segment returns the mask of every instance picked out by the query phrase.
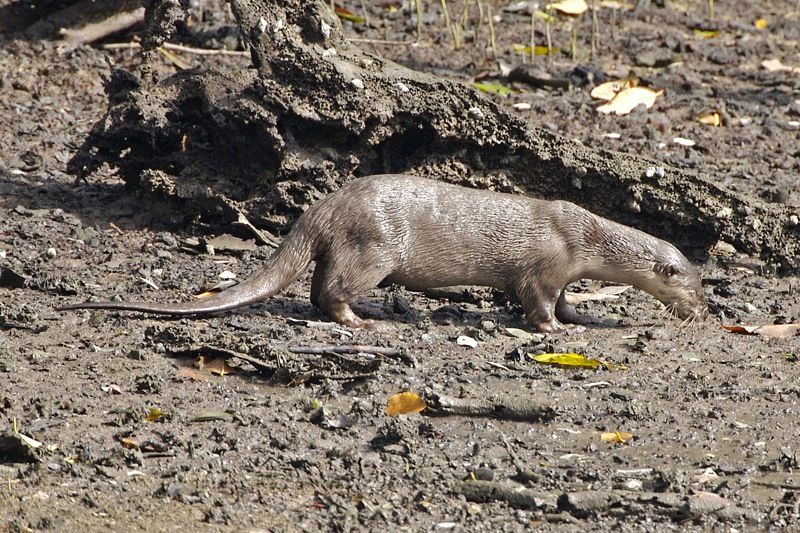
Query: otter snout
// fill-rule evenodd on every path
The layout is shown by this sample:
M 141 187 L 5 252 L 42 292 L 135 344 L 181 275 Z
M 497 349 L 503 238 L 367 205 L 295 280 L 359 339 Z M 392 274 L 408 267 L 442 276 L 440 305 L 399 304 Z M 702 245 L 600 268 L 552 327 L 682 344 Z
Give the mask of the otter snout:
M 686 293 L 684 297 L 670 302 L 664 302 L 668 308 L 674 309 L 675 313 L 680 319 L 685 321 L 690 320 L 704 320 L 708 315 L 708 308 L 706 300 L 701 290 L 693 290 Z

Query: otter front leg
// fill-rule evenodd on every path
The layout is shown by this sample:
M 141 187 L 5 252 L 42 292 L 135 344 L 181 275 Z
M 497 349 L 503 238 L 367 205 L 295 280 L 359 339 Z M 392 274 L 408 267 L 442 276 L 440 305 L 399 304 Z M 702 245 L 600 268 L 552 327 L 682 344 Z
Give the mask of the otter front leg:
M 548 288 L 535 285 L 529 286 L 516 287 L 515 292 L 523 307 L 525 314 L 526 321 L 541 332 L 550 333 L 563 331 L 566 329 L 556 316 L 556 305 L 559 295 L 560 288 Z

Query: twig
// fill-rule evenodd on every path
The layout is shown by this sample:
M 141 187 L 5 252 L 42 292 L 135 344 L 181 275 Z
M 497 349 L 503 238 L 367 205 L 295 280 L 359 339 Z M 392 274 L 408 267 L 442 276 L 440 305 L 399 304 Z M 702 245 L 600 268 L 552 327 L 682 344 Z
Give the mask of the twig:
M 232 357 L 246 361 L 256 367 L 265 370 L 272 371 L 276 370 L 275 366 L 271 365 L 265 361 L 240 352 L 218 347 L 207 345 L 199 345 L 171 352 L 176 355 L 187 355 L 202 354 L 214 356 L 218 356 L 228 358 Z
M 453 37 L 454 47 L 456 50 L 460 48 L 460 40 L 458 32 L 456 26 L 452 22 L 449 15 L 449 11 L 447 5 L 446 0 L 440 0 L 442 8 L 446 26 L 450 29 Z
M 497 61 L 498 57 L 496 42 L 496 37 L 493 22 L 493 17 L 491 7 L 491 5 L 487 5 L 487 9 L 488 21 L 490 37 L 490 44 L 493 54 L 494 60 Z
M 596 51 L 596 43 L 597 35 L 599 28 L 595 0 L 591 0 L 592 19 L 591 34 L 590 57 L 591 60 L 594 60 Z
M 400 355 L 400 351 L 396 348 L 361 345 L 323 345 L 321 346 L 289 346 L 286 350 L 292 353 L 309 354 L 321 355 L 330 354 L 367 354 L 378 355 L 388 357 L 396 357 Z
M 421 0 L 414 0 L 415 5 L 416 9 L 417 21 L 416 41 L 419 42 L 421 38 L 422 28 L 422 15 Z
M 411 41 L 387 40 L 379 39 L 357 38 L 347 38 L 346 40 L 350 42 L 356 43 L 377 44 L 395 45 L 412 46 L 418 43 Z
M 190 47 L 171 43 L 165 43 L 160 47 L 173 51 L 193 54 L 198 55 L 217 55 L 240 56 L 248 56 L 251 54 L 247 51 L 219 49 L 207 49 Z M 111 50 L 120 49 L 137 49 L 141 48 L 141 44 L 137 42 L 128 42 L 124 43 L 109 43 L 102 46 L 103 49 Z
M 535 46 L 535 10 L 532 4 L 531 9 L 530 16 L 531 14 L 530 35 L 531 62 L 532 64 L 535 59 L 535 55 L 536 51 Z
M 786 490 L 800 491 L 800 485 L 796 484 L 786 483 L 776 483 L 768 482 L 754 481 L 753 484 L 766 487 L 773 488 L 778 488 Z

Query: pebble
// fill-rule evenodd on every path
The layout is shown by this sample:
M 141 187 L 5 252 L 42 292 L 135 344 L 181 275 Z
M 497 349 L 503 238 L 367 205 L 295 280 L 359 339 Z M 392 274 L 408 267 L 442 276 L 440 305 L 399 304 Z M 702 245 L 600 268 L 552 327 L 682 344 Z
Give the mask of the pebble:
M 478 346 L 478 342 L 474 338 L 467 336 L 463 335 L 456 338 L 456 343 L 461 346 L 467 346 L 471 348 L 475 348 Z
M 51 247 L 47 249 L 46 252 L 47 257 L 51 258 L 55 258 L 57 254 L 57 252 L 55 248 Z

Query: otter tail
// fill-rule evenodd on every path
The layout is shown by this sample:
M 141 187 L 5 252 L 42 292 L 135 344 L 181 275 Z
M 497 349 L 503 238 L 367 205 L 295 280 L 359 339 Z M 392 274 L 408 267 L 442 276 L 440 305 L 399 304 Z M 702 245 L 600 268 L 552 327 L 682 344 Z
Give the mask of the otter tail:
M 234 309 L 261 301 L 280 292 L 305 271 L 312 260 L 314 243 L 301 231 L 292 231 L 266 262 L 257 274 L 241 283 L 210 297 L 200 300 L 178 303 L 116 302 L 110 301 L 88 302 L 59 306 L 55 310 L 90 309 L 101 309 L 135 311 L 167 315 L 192 315 L 205 314 Z

